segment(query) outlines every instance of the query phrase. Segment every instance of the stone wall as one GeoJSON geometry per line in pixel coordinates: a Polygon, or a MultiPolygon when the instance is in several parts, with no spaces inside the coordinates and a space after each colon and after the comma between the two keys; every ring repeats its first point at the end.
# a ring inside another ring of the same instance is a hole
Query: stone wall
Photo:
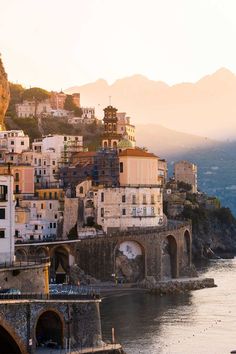
{"type": "Polygon", "coordinates": [[[36,347],[36,329],[40,316],[47,312],[55,313],[60,319],[62,327],[63,338],[62,339],[63,347],[65,348],[67,338],[70,336],[72,348],[93,348],[100,347],[104,344],[102,341],[102,337],[100,316],[99,307],[100,300],[28,300],[0,300],[0,325],[5,328],[20,347],[22,354],[29,352],[28,343],[31,338],[33,353],[36,347]]]}
{"type": "Polygon", "coordinates": [[[75,225],[77,223],[78,217],[78,198],[69,198],[65,197],[64,206],[64,211],[63,230],[63,238],[66,239],[69,232],[75,225]]]}
{"type": "Polygon", "coordinates": [[[48,265],[38,265],[19,268],[14,268],[0,269],[0,283],[1,289],[12,288],[18,289],[22,292],[41,293],[46,293],[48,288],[47,283],[47,271],[48,265]]]}
{"type": "Polygon", "coordinates": [[[152,230],[132,231],[122,233],[118,231],[110,236],[105,236],[97,238],[81,240],[77,247],[78,248],[76,263],[88,274],[98,279],[104,280],[112,280],[114,275],[118,273],[117,264],[121,264],[117,261],[117,257],[121,257],[120,244],[127,242],[137,243],[142,250],[143,267],[144,269],[143,276],[153,276],[158,280],[164,279],[166,272],[166,267],[172,268],[171,274],[168,274],[169,277],[177,278],[186,275],[190,275],[188,271],[191,269],[191,264],[192,260],[191,253],[192,242],[191,229],[191,225],[187,225],[171,230],[162,231],[152,230]],[[167,249],[169,264],[166,266],[166,254],[163,248],[165,244],[167,249]]]}

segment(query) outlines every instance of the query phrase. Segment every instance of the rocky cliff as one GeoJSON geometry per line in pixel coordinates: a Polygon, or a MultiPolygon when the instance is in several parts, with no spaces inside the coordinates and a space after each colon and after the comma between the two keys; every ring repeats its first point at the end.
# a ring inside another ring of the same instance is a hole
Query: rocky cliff
{"type": "Polygon", "coordinates": [[[5,72],[1,58],[0,59],[0,130],[2,130],[5,128],[4,121],[5,114],[8,107],[9,102],[10,98],[9,86],[6,72],[5,72]]]}

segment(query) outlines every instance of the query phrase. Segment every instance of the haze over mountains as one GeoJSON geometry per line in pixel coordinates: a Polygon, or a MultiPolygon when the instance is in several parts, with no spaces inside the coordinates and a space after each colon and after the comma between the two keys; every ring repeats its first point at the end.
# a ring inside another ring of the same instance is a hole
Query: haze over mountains
{"type": "Polygon", "coordinates": [[[230,70],[223,68],[210,75],[204,77],[195,83],[182,83],[170,86],[163,82],[150,80],[143,76],[137,75],[121,79],[110,85],[104,80],[99,80],[95,82],[81,86],[72,87],[65,91],[68,93],[80,92],[83,106],[95,106],[97,112],[102,118],[102,108],[109,104],[109,96],[112,96],[112,104],[117,107],[119,111],[125,111],[128,115],[132,117],[132,121],[136,126],[140,124],[150,124],[157,124],[173,130],[215,139],[236,139],[236,77],[230,70]]]}

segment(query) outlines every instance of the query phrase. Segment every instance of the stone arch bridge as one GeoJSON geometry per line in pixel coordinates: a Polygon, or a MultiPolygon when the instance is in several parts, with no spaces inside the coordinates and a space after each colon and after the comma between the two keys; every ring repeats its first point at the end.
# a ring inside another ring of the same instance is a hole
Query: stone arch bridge
{"type": "Polygon", "coordinates": [[[192,233],[191,224],[187,222],[169,221],[167,227],[160,229],[153,228],[137,229],[133,229],[121,232],[117,230],[107,235],[74,240],[21,244],[16,244],[16,256],[19,258],[31,256],[46,256],[51,258],[51,277],[56,278],[57,282],[63,282],[69,274],[70,267],[76,264],[85,271],[85,273],[103,281],[112,280],[114,276],[122,279],[127,282],[134,282],[142,279],[148,276],[153,276],[158,280],[173,278],[177,278],[182,276],[191,275],[192,255],[192,233]]]}
{"type": "Polygon", "coordinates": [[[121,353],[121,346],[117,344],[111,345],[105,343],[102,339],[101,323],[99,307],[101,299],[88,298],[80,299],[73,295],[58,299],[54,298],[40,296],[36,297],[33,293],[31,300],[23,294],[16,299],[10,299],[1,297],[0,302],[0,352],[6,354],[36,354],[47,348],[46,352],[52,351],[48,348],[56,348],[58,353],[81,352],[91,353],[98,352],[102,354],[114,353],[121,353]]]}

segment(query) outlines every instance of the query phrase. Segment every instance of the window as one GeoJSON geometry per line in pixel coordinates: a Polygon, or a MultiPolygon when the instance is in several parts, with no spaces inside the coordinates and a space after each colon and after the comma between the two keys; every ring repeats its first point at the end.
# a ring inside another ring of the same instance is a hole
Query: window
{"type": "Polygon", "coordinates": [[[16,173],[15,176],[15,181],[17,181],[18,183],[19,179],[19,173],[16,173]]]}
{"type": "Polygon", "coordinates": [[[37,230],[38,230],[38,224],[37,226],[36,224],[34,229],[37,230]]]}
{"type": "Polygon", "coordinates": [[[49,208],[52,209],[52,203],[49,203],[49,208]]]}
{"type": "Polygon", "coordinates": [[[104,208],[101,208],[101,217],[104,217],[104,208]]]}
{"type": "Polygon", "coordinates": [[[126,209],[122,209],[122,214],[123,216],[126,215],[126,209]]]}
{"type": "Polygon", "coordinates": [[[41,209],[44,209],[44,206],[42,202],[41,205],[41,209]]]}
{"type": "Polygon", "coordinates": [[[101,202],[104,202],[104,193],[102,191],[101,196],[101,202]]]}
{"type": "Polygon", "coordinates": [[[56,223],[53,223],[53,228],[56,228],[56,223]]]}
{"type": "Polygon", "coordinates": [[[136,204],[136,195],[132,195],[132,204],[136,204]]]}
{"type": "Polygon", "coordinates": [[[19,187],[19,185],[15,185],[15,192],[18,193],[20,192],[19,187]]]}
{"type": "Polygon", "coordinates": [[[57,214],[55,214],[55,219],[57,219],[57,214]]]}
{"type": "Polygon", "coordinates": [[[126,201],[126,196],[124,195],[122,195],[122,202],[125,203],[126,201]]]}
{"type": "Polygon", "coordinates": [[[0,238],[5,238],[5,230],[0,230],[0,238]]]}
{"type": "Polygon", "coordinates": [[[21,141],[21,145],[24,145],[24,141],[21,141]]]}
{"type": "Polygon", "coordinates": [[[50,223],[50,230],[52,227],[52,223],[50,223]]]}
{"type": "Polygon", "coordinates": [[[46,199],[47,193],[45,191],[43,194],[43,198],[46,199]]]}
{"type": "Polygon", "coordinates": [[[54,195],[55,199],[58,199],[58,193],[56,192],[54,192],[54,195]]]}
{"type": "Polygon", "coordinates": [[[7,186],[3,185],[0,185],[0,201],[6,201],[7,194],[8,190],[7,186]]]}
{"type": "Polygon", "coordinates": [[[14,141],[11,141],[11,145],[14,145],[14,141]]]}
{"type": "Polygon", "coordinates": [[[56,163],[53,159],[52,164],[53,165],[57,164],[56,163]]]}
{"type": "Polygon", "coordinates": [[[123,173],[123,162],[120,162],[120,173],[123,173]]]}
{"type": "Polygon", "coordinates": [[[147,200],[146,202],[146,195],[144,193],[143,198],[143,204],[146,204],[147,200]]]}
{"type": "Polygon", "coordinates": [[[151,195],[151,204],[154,204],[155,202],[155,196],[153,195],[151,195]]]}
{"type": "Polygon", "coordinates": [[[79,193],[82,194],[83,194],[83,189],[82,185],[79,189],[79,193]]]}
{"type": "Polygon", "coordinates": [[[143,209],[143,216],[146,216],[147,215],[147,211],[145,206],[143,209]]]}
{"type": "Polygon", "coordinates": [[[0,208],[0,219],[5,219],[5,208],[0,208]]]}
{"type": "Polygon", "coordinates": [[[52,192],[49,192],[49,199],[52,199],[52,192]]]}

